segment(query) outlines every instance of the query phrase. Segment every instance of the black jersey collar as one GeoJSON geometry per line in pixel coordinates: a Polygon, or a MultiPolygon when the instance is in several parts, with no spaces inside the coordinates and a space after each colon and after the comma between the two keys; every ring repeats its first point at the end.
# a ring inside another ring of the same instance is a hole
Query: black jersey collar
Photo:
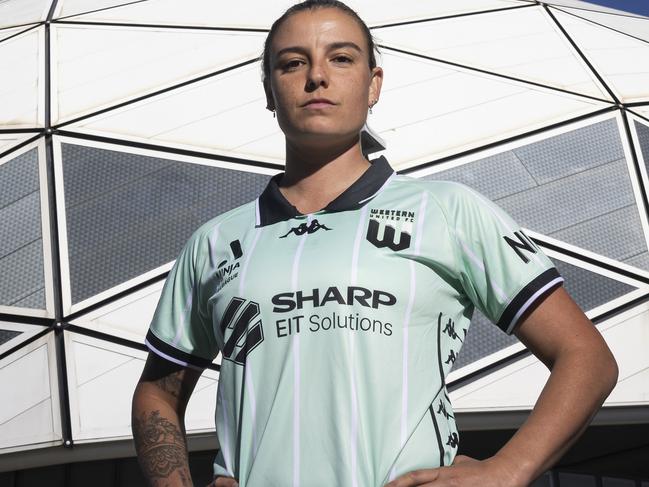
{"type": "MultiPolygon", "coordinates": [[[[327,205],[323,210],[332,212],[359,209],[365,201],[369,199],[377,193],[394,172],[385,157],[381,156],[373,161],[370,167],[348,188],[341,194],[327,205]]],[[[264,226],[287,220],[302,215],[296,208],[287,201],[280,191],[278,183],[284,173],[280,173],[272,177],[267,186],[258,199],[258,226],[264,226]]]]}

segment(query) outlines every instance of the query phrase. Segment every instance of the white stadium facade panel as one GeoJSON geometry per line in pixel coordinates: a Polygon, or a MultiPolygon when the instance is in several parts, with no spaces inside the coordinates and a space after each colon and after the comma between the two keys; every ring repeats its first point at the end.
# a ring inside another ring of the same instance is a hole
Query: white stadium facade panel
{"type": "MultiPolygon", "coordinates": [[[[0,386],[13,400],[0,403],[0,472],[15,468],[132,455],[129,401],[147,355],[143,342],[166,276],[183,244],[200,223],[256,197],[272,175],[282,170],[285,153],[283,134],[266,106],[259,57],[271,21],[294,2],[288,0],[223,3],[208,0],[6,0],[0,3],[0,314],[0,386]]],[[[649,128],[649,19],[580,1],[474,0],[348,1],[368,23],[380,48],[379,63],[386,70],[381,99],[368,119],[370,142],[399,172],[423,179],[449,179],[472,186],[508,211],[549,256],[566,280],[565,286],[602,333],[620,363],[619,383],[594,421],[600,425],[649,424],[649,128]]],[[[459,425],[471,431],[514,428],[531,409],[549,372],[515,338],[503,335],[476,311],[472,331],[448,379],[459,425]]],[[[191,449],[214,448],[213,422],[220,356],[206,370],[189,405],[187,425],[191,449]]]]}

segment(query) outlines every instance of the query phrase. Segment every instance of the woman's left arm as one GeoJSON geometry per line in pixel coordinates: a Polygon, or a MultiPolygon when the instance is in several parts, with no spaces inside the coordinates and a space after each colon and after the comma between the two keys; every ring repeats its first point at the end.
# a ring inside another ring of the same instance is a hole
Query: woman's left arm
{"type": "Polygon", "coordinates": [[[515,329],[516,336],[552,371],[530,415],[513,437],[491,458],[481,461],[459,456],[452,466],[410,472],[389,483],[386,487],[433,486],[437,487],[473,485],[490,486],[526,486],[557,462],[584,430],[616,384],[618,371],[616,361],[601,335],[563,288],[559,286],[515,329]]]}

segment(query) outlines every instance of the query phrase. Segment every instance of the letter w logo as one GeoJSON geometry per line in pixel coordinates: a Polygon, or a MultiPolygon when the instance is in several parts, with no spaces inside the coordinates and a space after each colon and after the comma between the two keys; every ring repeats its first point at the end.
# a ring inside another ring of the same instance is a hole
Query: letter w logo
{"type": "Polygon", "coordinates": [[[237,364],[244,365],[248,354],[261,343],[264,339],[259,307],[258,303],[251,301],[244,306],[245,300],[234,296],[229,303],[223,315],[220,325],[223,335],[225,344],[222,351],[223,358],[231,361],[237,364]],[[226,340],[226,331],[231,329],[231,331],[226,340]]]}
{"type": "Polygon", "coordinates": [[[394,251],[398,251],[406,249],[410,246],[411,240],[411,235],[405,232],[400,232],[399,241],[395,243],[395,228],[386,224],[383,235],[382,240],[378,240],[379,222],[370,218],[366,239],[371,243],[378,248],[388,247],[394,251]]]}

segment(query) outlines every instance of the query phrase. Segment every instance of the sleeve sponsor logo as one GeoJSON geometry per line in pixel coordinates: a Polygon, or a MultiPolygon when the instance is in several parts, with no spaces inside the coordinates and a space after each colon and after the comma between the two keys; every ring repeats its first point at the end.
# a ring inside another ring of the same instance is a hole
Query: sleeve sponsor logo
{"type": "Polygon", "coordinates": [[[517,240],[513,239],[508,236],[503,236],[503,238],[508,245],[512,248],[523,262],[527,264],[530,260],[525,253],[536,254],[538,250],[538,246],[521,230],[513,233],[517,240]]]}
{"type": "Polygon", "coordinates": [[[227,284],[233,280],[238,276],[240,264],[237,260],[243,256],[243,252],[239,240],[230,241],[230,248],[235,261],[228,263],[227,259],[222,261],[218,264],[215,276],[218,283],[215,289],[215,293],[219,291],[227,284]]]}

